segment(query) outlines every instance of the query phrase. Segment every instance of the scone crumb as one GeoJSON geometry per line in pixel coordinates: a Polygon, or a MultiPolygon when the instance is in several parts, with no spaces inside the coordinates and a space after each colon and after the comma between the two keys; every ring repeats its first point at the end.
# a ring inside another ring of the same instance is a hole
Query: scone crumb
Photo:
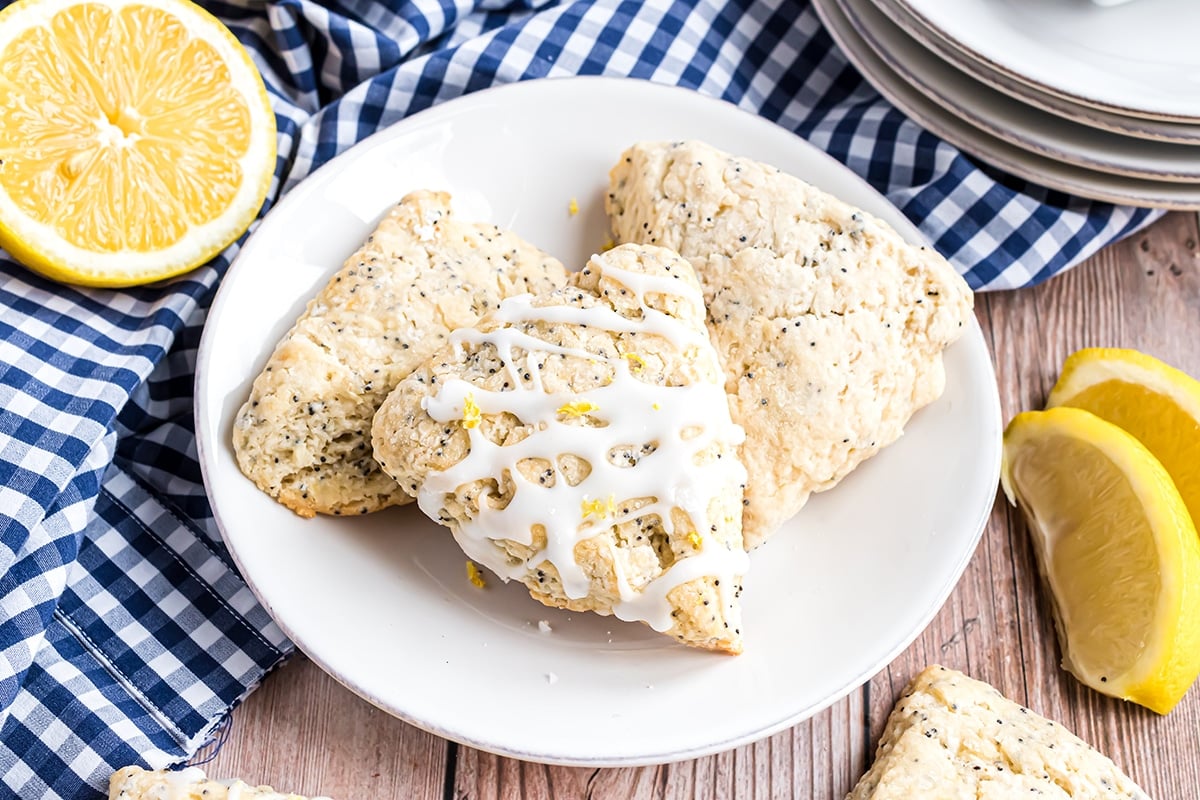
{"type": "Polygon", "coordinates": [[[573,417],[581,417],[586,415],[599,409],[599,406],[589,401],[581,400],[566,403],[558,408],[557,412],[560,416],[573,417]]]}
{"type": "Polygon", "coordinates": [[[486,587],[486,581],[479,567],[474,561],[466,560],[466,571],[469,582],[478,588],[482,589],[486,587]]]}
{"type": "Polygon", "coordinates": [[[579,210],[579,206],[576,198],[571,198],[568,207],[568,212],[570,216],[574,216],[578,214],[579,210]]]}
{"type": "Polygon", "coordinates": [[[464,428],[471,429],[476,427],[480,424],[482,417],[481,411],[472,394],[468,393],[464,399],[462,425],[464,428]]]}

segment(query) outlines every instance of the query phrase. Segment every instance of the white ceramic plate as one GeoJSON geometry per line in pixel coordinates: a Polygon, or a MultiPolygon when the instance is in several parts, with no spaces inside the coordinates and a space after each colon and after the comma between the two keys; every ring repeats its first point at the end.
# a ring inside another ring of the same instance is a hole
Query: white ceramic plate
{"type": "Polygon", "coordinates": [[[1192,0],[1150,0],[1107,8],[1075,0],[903,0],[925,25],[961,51],[1005,74],[1050,93],[1126,115],[1200,121],[1200,49],[1195,41],[1200,25],[1200,4],[1192,0]]]}
{"type": "Polygon", "coordinates": [[[1165,181],[1200,183],[1200,146],[1135,139],[1056,117],[997,91],[948,64],[912,38],[869,0],[839,0],[840,7],[861,38],[898,74],[929,97],[982,130],[1019,147],[1064,162],[1104,172],[1165,181]]]}
{"type": "Polygon", "coordinates": [[[506,225],[577,267],[608,238],[602,203],[609,168],[626,146],[640,139],[703,138],[720,147],[771,162],[885,218],[915,242],[920,236],[898,211],[844,167],[783,129],[725,103],[687,91],[638,81],[582,78],[528,82],[482,92],[429,109],[361,143],[302,182],[274,209],[248,241],[220,288],[204,331],[197,370],[197,431],[206,484],[224,538],[252,589],[296,644],[339,681],[383,709],[434,733],[486,750],[542,762],[607,765],[667,762],[724,750],[786,728],[840,698],[888,663],[923,629],[944,601],[972,554],[996,495],[1000,424],[996,384],[980,330],[974,323],[947,352],[945,396],[913,418],[904,437],[808,507],[753,556],[743,595],[746,654],[734,658],[689,650],[639,625],[545,609],[516,584],[476,589],[466,580],[463,557],[449,535],[410,506],[364,517],[300,519],[262,494],[238,472],[230,443],[232,420],[275,343],[334,269],[358,246],[388,205],[413,188],[450,189],[461,214],[506,225]],[[570,199],[578,199],[580,214],[568,215],[570,199]],[[553,632],[539,633],[538,620],[548,620],[553,632]]]}
{"type": "Polygon", "coordinates": [[[1085,125],[1137,138],[1188,144],[1200,144],[1200,122],[1150,119],[1130,116],[1076,102],[1064,97],[1044,91],[1036,86],[1017,80],[955,47],[925,25],[902,0],[873,0],[875,6],[885,13],[890,20],[938,57],[960,71],[1015,99],[1060,117],[1085,125]]]}
{"type": "Polygon", "coordinates": [[[894,70],[858,32],[837,0],[814,0],[814,6],[831,36],[849,59],[883,96],[919,124],[973,156],[1037,184],[1083,197],[1130,205],[1176,209],[1200,209],[1200,183],[1169,182],[1107,173],[1070,163],[1017,146],[977,127],[962,114],[929,97],[894,70]]]}

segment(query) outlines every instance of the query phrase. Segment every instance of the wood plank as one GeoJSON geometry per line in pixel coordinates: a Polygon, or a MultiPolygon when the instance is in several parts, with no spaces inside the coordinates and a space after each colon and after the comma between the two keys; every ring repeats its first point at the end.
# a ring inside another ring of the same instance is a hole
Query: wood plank
{"type": "MultiPolygon", "coordinates": [[[[1024,520],[1002,500],[994,509],[983,541],[953,596],[923,636],[871,682],[872,738],[877,739],[892,699],[908,679],[929,662],[938,661],[989,682],[1014,699],[1062,723],[1120,764],[1154,798],[1200,797],[1200,692],[1195,690],[1165,719],[1134,705],[1107,698],[1082,686],[1057,666],[1060,658],[1046,597],[1036,579],[1036,568],[1024,520]]],[[[1200,257],[1196,216],[1188,214],[1169,215],[1150,229],[1101,253],[1088,263],[1035,289],[980,297],[980,312],[990,337],[1006,420],[1020,410],[1042,407],[1065,356],[1084,346],[1112,346],[1137,348],[1200,376],[1200,257]]]]}
{"type": "Polygon", "coordinates": [[[447,742],[394,718],[348,691],[301,654],[272,674],[234,713],[231,732],[216,756],[202,767],[213,777],[240,778],[249,783],[267,785],[308,796],[394,798],[409,800],[439,800],[445,795],[447,742]]]}
{"type": "Polygon", "coordinates": [[[861,691],[855,691],[850,697],[800,724],[761,741],[709,757],[673,764],[633,768],[593,769],[565,768],[523,763],[468,748],[460,748],[453,796],[459,800],[542,800],[553,797],[624,798],[695,798],[699,800],[770,800],[793,797],[798,786],[816,797],[844,797],[865,765],[867,744],[862,734],[865,718],[861,691]]]}

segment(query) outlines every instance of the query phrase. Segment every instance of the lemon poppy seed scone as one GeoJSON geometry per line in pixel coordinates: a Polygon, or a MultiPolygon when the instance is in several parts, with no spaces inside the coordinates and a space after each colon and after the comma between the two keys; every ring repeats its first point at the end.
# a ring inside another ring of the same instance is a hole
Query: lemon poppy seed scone
{"type": "Polygon", "coordinates": [[[449,528],[466,554],[505,580],[522,580],[534,597],[547,605],[641,621],[692,646],[740,653],[739,585],[747,564],[741,534],[741,505],[745,473],[736,453],[743,431],[731,421],[718,358],[705,329],[702,294],[690,264],[663,248],[628,245],[595,257],[559,291],[509,299],[475,326],[454,332],[449,345],[399,383],[374,418],[373,448],[380,465],[418,499],[422,511],[449,528]]]}
{"type": "Polygon", "coordinates": [[[910,415],[939,396],[945,387],[941,351],[958,337],[973,308],[971,291],[947,262],[933,251],[908,244],[885,223],[773,167],[729,155],[699,142],[641,143],[626,151],[611,172],[607,207],[616,241],[658,244],[676,250],[693,263],[704,289],[711,335],[723,362],[734,419],[747,430],[742,456],[749,474],[744,532],[748,547],[757,545],[802,507],[811,493],[831,488],[864,460],[899,437],[910,415]]]}
{"type": "Polygon", "coordinates": [[[451,330],[474,322],[508,296],[560,287],[566,278],[561,264],[515,234],[488,224],[459,221],[451,212],[449,194],[419,190],[404,197],[382,220],[364,244],[328,282],[276,348],[235,420],[233,439],[239,466],[261,489],[302,516],[365,513],[412,500],[374,463],[368,433],[375,411],[396,383],[446,342],[451,330]]]}
{"type": "Polygon", "coordinates": [[[239,780],[227,782],[208,779],[200,768],[192,766],[179,770],[148,770],[135,766],[129,766],[116,771],[109,779],[109,800],[306,800],[301,795],[278,792],[269,786],[251,786],[239,780]]]}
{"type": "Polygon", "coordinates": [[[873,764],[846,800],[1000,800],[1035,796],[1060,800],[1150,800],[1114,763],[1063,727],[1004,697],[992,686],[945,667],[930,666],[913,679],[903,693],[887,721],[873,764]]]}

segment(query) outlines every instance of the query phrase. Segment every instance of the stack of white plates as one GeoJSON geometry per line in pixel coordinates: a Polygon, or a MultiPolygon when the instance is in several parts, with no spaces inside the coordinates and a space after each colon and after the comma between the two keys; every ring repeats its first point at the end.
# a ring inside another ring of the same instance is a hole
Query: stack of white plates
{"type": "Polygon", "coordinates": [[[1085,197],[1133,205],[1200,210],[1200,0],[1137,0],[1113,5],[1112,0],[814,0],[815,7],[835,41],[859,70],[892,103],[924,127],[973,156],[1029,181],[1085,197]]]}

